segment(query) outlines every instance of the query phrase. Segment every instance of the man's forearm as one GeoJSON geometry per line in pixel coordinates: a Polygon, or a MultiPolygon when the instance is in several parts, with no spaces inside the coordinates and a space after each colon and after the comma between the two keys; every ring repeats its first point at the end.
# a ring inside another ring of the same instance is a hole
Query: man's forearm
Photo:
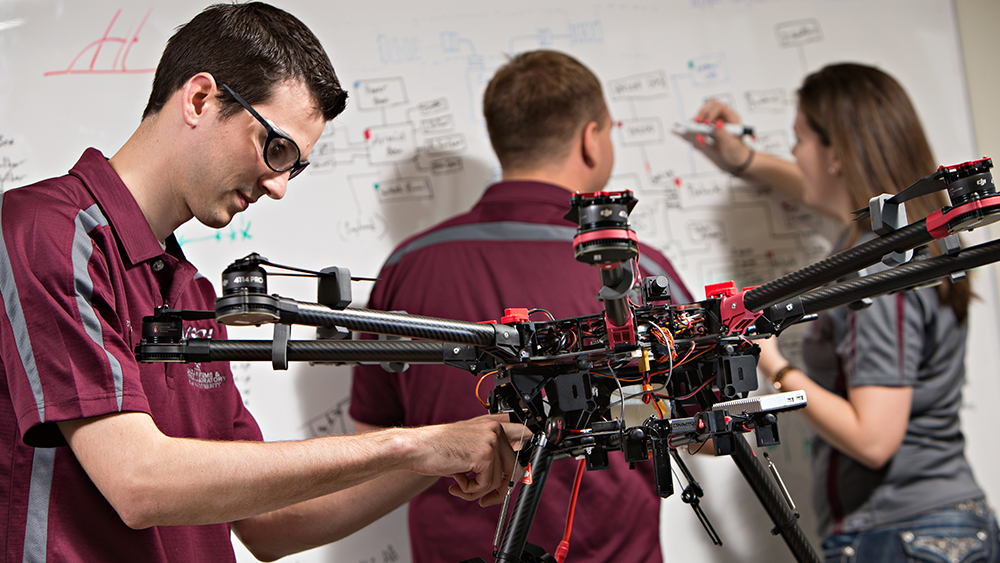
{"type": "Polygon", "coordinates": [[[439,478],[424,476],[405,470],[388,473],[356,486],[276,511],[234,523],[233,530],[247,548],[260,560],[268,561],[339,540],[369,525],[403,505],[432,485],[439,478]]]}
{"type": "Polygon", "coordinates": [[[514,458],[499,423],[477,423],[415,429],[391,429],[364,435],[328,437],[302,441],[269,443],[210,441],[172,438],[162,435],[147,414],[125,413],[91,419],[59,423],[74,453],[97,486],[130,528],[143,528],[156,525],[191,525],[236,521],[269,512],[357,485],[382,474],[401,469],[436,475],[471,472],[480,473],[480,481],[469,486],[468,495],[481,495],[501,486],[497,450],[503,447],[502,456],[514,458]]]}

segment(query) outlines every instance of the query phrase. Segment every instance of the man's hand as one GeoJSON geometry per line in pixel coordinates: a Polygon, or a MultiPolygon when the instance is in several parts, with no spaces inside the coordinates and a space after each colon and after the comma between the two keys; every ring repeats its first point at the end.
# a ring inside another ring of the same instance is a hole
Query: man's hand
{"type": "Polygon", "coordinates": [[[521,426],[505,422],[493,414],[450,424],[423,427],[410,430],[416,438],[417,458],[410,468],[414,471],[426,475],[450,475],[457,481],[448,489],[453,495],[470,501],[479,500],[484,506],[498,502],[503,497],[516,469],[516,453],[512,447],[512,438],[516,445],[520,440],[521,426]],[[508,437],[507,431],[516,434],[508,437]]]}
{"type": "MultiPolygon", "coordinates": [[[[497,414],[499,415],[486,415],[486,418],[491,418],[500,422],[503,426],[506,435],[512,448],[515,450],[515,454],[531,441],[532,433],[523,423],[510,422],[508,415],[497,414]]],[[[525,470],[518,462],[513,465],[513,476],[509,478],[508,487],[503,489],[498,489],[479,499],[480,507],[486,507],[501,503],[511,487],[524,476],[525,470]]],[[[509,469],[505,467],[505,476],[509,476],[509,469]]]]}

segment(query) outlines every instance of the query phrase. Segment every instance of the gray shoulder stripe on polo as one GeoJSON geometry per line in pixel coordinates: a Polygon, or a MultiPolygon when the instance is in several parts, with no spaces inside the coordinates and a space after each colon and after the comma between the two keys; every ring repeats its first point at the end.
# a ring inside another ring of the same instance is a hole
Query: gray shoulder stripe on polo
{"type": "MultiPolygon", "coordinates": [[[[20,305],[20,300],[13,273],[12,267],[3,235],[2,228],[0,228],[0,294],[3,298],[5,310],[10,323],[16,346],[24,370],[35,399],[40,421],[45,422],[44,396],[23,312],[20,305]]],[[[0,194],[0,213],[2,213],[3,194],[0,194]]]]}
{"type": "MultiPolygon", "coordinates": [[[[93,252],[93,241],[88,234],[95,228],[109,224],[96,204],[77,213],[72,255],[73,269],[78,307],[85,330],[94,342],[103,349],[104,345],[101,320],[93,308],[92,301],[94,287],[89,271],[89,262],[93,252]]],[[[122,409],[123,395],[123,373],[121,364],[111,353],[105,350],[114,381],[118,409],[122,409]]]]}
{"type": "Polygon", "coordinates": [[[28,498],[27,516],[22,563],[45,563],[47,556],[47,528],[56,448],[34,448],[28,498]]]}
{"type": "MultiPolygon", "coordinates": [[[[442,243],[466,240],[487,241],[571,241],[576,233],[576,227],[509,221],[461,225],[436,231],[412,241],[406,246],[398,250],[387,259],[385,266],[395,265],[407,253],[442,243]]],[[[666,271],[657,263],[644,255],[640,255],[640,265],[643,272],[649,275],[667,275],[666,271]]]]}
{"type": "Polygon", "coordinates": [[[572,241],[576,231],[576,227],[509,221],[461,225],[451,227],[432,232],[411,242],[391,255],[387,260],[383,267],[396,264],[407,253],[438,244],[463,240],[474,241],[572,241]]]}

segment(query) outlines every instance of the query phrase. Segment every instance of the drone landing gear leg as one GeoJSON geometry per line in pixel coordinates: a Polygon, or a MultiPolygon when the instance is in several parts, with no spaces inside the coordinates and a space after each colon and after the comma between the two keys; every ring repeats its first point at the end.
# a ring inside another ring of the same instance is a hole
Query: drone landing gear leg
{"type": "Polygon", "coordinates": [[[534,440],[534,450],[529,468],[531,477],[531,483],[522,486],[515,502],[514,509],[499,549],[495,554],[497,563],[520,563],[530,530],[552,462],[552,454],[548,447],[544,434],[537,434],[534,440]]]}
{"type": "Polygon", "coordinates": [[[733,442],[735,446],[731,456],[772,520],[775,524],[772,534],[781,536],[797,561],[801,563],[821,563],[821,560],[798,525],[798,515],[792,511],[745,439],[741,436],[734,436],[733,442]]]}

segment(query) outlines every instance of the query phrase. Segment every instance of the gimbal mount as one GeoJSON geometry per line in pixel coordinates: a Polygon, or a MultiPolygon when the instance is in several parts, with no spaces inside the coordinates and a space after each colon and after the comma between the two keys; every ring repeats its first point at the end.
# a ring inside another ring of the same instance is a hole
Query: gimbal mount
{"type": "Polygon", "coordinates": [[[223,291],[213,311],[185,311],[160,308],[143,322],[143,338],[135,353],[144,362],[271,361],[275,369],[286,369],[289,361],[345,363],[443,363],[475,373],[494,373],[489,412],[507,414],[533,431],[532,443],[518,455],[523,465],[530,461],[531,483],[521,487],[508,523],[502,515],[494,555],[497,562],[552,561],[526,541],[552,459],[570,456],[585,459],[588,471],[608,467],[608,452],[620,450],[630,464],[653,459],[656,490],[662,498],[672,495],[671,457],[691,483],[683,493],[716,543],[721,543],[697,504],[702,492],[677,454],[677,446],[712,440],[716,455],[730,455],[776,525],[771,533],[780,534],[798,561],[820,561],[802,532],[779,479],[776,484],[740,434],[753,430],[758,446],[779,444],[776,413],[806,406],[802,391],[750,397],[757,388],[756,366],[759,348],[751,339],[772,335],[828,309],[912,287],[1000,260],[1000,240],[962,249],[955,234],[1000,220],[1000,200],[989,171],[993,162],[984,159],[941,169],[895,196],[874,198],[862,216],[870,216],[880,237],[760,286],[738,291],[731,282],[707,287],[705,301],[673,305],[666,277],[637,278],[637,238],[627,219],[636,202],[631,192],[575,194],[567,218],[580,225],[573,242],[576,259],[595,265],[600,270],[604,314],[538,322],[530,320],[528,309],[508,310],[500,323],[485,324],[347,307],[350,302],[350,272],[340,267],[311,273],[319,277],[319,302],[309,303],[267,294],[265,266],[284,268],[253,254],[233,263],[223,273],[223,291]],[[208,318],[230,325],[274,324],[273,340],[182,339],[183,321],[208,318]],[[904,200],[947,188],[951,204],[925,219],[906,226],[904,200]],[[942,241],[943,255],[905,262],[883,272],[844,281],[835,281],[881,261],[894,265],[909,259],[909,251],[937,239],[942,241]],[[637,426],[626,426],[625,402],[635,397],[653,405],[658,412],[637,426]],[[318,327],[319,340],[290,341],[291,324],[318,327]],[[418,339],[414,340],[348,340],[351,331],[418,339]]]}

